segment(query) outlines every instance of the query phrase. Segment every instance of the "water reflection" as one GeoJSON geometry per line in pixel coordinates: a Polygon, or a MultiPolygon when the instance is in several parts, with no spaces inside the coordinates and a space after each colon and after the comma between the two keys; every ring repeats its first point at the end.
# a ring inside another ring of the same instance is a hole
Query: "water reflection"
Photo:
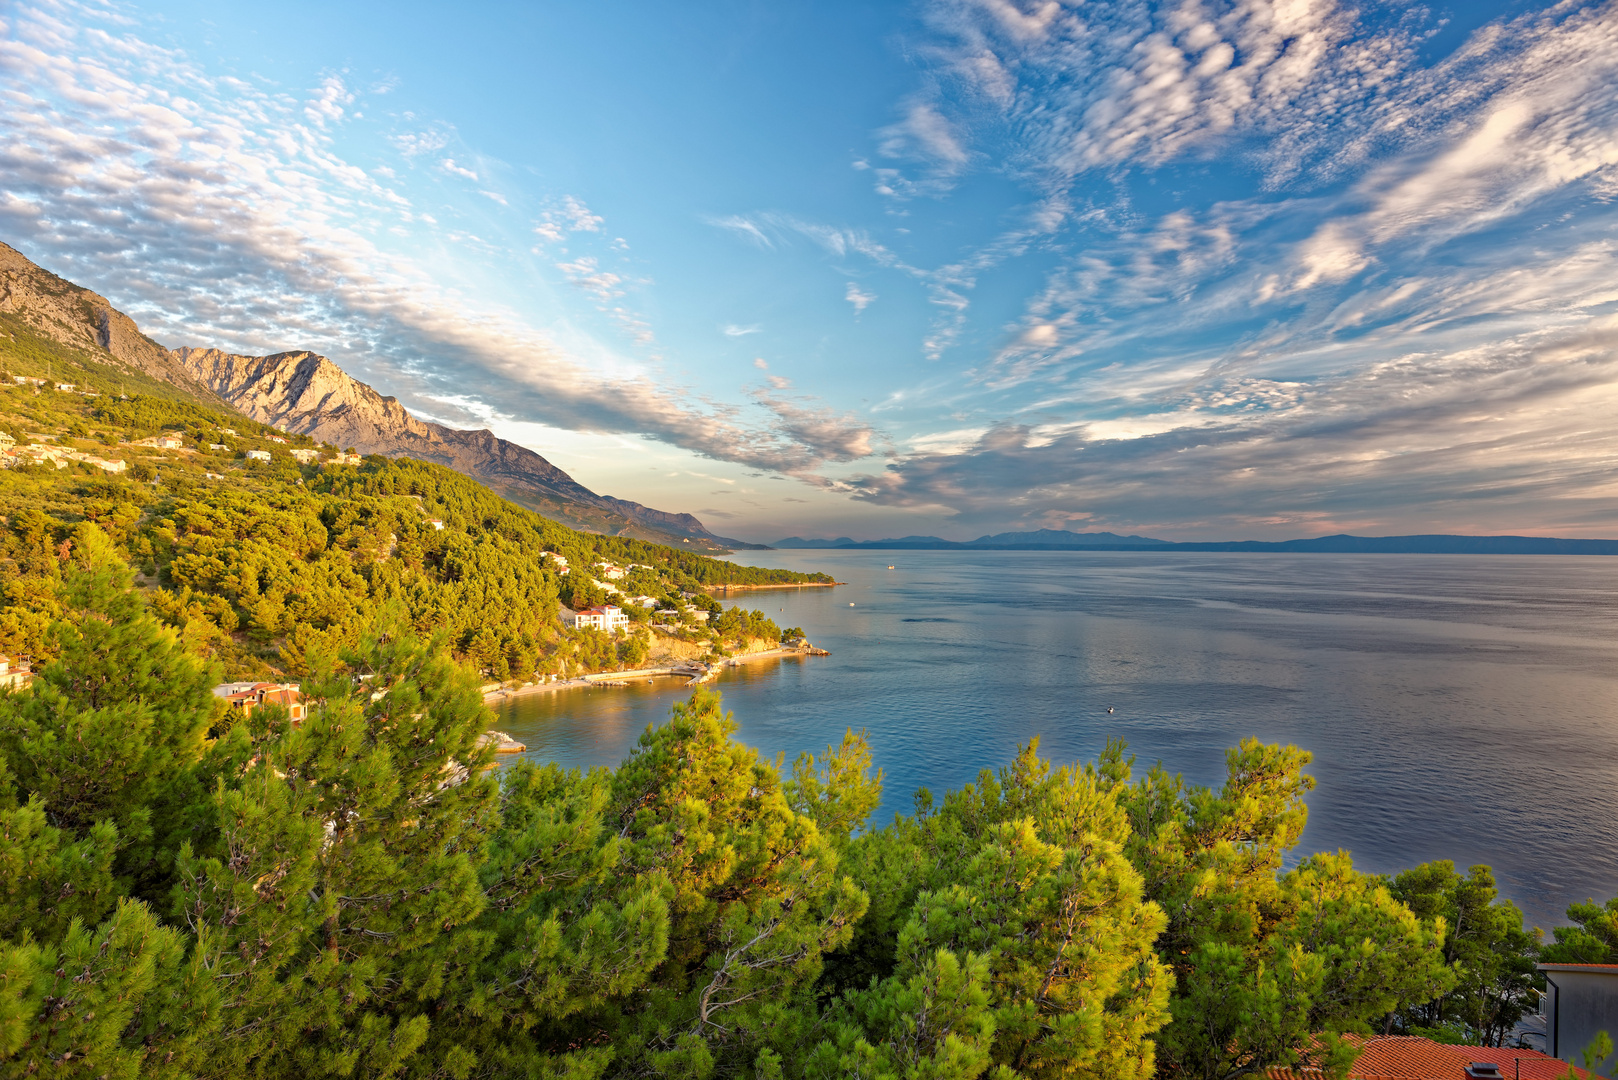
{"type": "MultiPolygon", "coordinates": [[[[1090,759],[1111,735],[1127,739],[1142,765],[1157,760],[1199,782],[1219,782],[1225,749],[1244,736],[1297,743],[1315,753],[1316,790],[1304,849],[1350,848],[1365,869],[1392,870],[1434,857],[1491,864],[1534,921],[1549,926],[1570,901],[1618,894],[1618,812],[1609,796],[1618,760],[1618,558],[1077,553],[764,552],[744,555],[753,564],[826,569],[849,583],[834,590],[745,594],[745,605],[763,608],[782,625],[801,625],[834,655],[732,669],[717,684],[741,725],[740,737],[770,755],[823,747],[850,726],[869,730],[876,760],[889,774],[883,815],[908,808],[915,787],[950,788],[1010,759],[1018,743],[1038,734],[1045,754],[1061,760],[1090,759]]],[[[623,688],[535,695],[501,707],[501,724],[530,746],[529,756],[583,766],[616,764],[645,729],[688,693],[675,679],[623,688]]]]}

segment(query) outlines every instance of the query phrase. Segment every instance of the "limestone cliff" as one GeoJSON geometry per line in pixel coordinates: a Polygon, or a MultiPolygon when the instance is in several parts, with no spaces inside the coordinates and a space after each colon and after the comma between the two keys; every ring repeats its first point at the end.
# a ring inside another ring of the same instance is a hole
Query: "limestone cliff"
{"type": "Polygon", "coordinates": [[[399,402],[350,377],[332,361],[312,352],[300,351],[253,357],[228,354],[215,349],[181,348],[172,353],[190,377],[205,385],[234,408],[256,420],[362,453],[407,457],[440,463],[476,479],[503,495],[573,527],[664,542],[688,543],[702,550],[743,545],[711,534],[695,516],[655,510],[637,503],[595,494],[538,454],[486,431],[454,429],[413,417],[399,402]]]}
{"type": "Polygon", "coordinates": [[[218,405],[215,395],[186,372],[169,351],[143,334],[131,318],[114,308],[105,297],[49,273],[6,244],[0,242],[0,315],[12,316],[43,337],[82,351],[87,358],[163,381],[218,405]]]}

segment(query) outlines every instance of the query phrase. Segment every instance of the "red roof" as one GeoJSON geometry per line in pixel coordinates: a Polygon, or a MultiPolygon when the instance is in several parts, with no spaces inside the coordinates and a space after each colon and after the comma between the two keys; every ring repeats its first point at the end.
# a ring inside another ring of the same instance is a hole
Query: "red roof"
{"type": "MultiPolygon", "coordinates": [[[[1507,1080],[1560,1080],[1570,1068],[1566,1063],[1535,1050],[1441,1044],[1425,1038],[1404,1036],[1366,1038],[1363,1051],[1349,1072],[1349,1080],[1461,1080],[1470,1063],[1494,1063],[1507,1080]]],[[[1318,1068],[1300,1067],[1295,1069],[1273,1068],[1264,1073],[1271,1080],[1319,1080],[1323,1075],[1318,1068]]],[[[1575,1067],[1576,1077],[1589,1078],[1595,1075],[1575,1067]]],[[[1359,1041],[1355,1036],[1345,1036],[1348,1040],[1359,1041]]]]}

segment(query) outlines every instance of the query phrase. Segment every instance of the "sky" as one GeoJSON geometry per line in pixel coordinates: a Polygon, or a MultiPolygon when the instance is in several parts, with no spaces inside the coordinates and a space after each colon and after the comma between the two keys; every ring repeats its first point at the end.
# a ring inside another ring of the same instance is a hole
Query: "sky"
{"type": "Polygon", "coordinates": [[[975,535],[1046,527],[1198,540],[1446,532],[1618,537],[1618,3],[972,0],[560,4],[0,2],[0,237],[48,269],[106,295],[159,342],[249,353],[313,349],[428,419],[492,430],[543,454],[593,490],[699,516],[716,533],[759,542],[798,536],[975,535]]]}

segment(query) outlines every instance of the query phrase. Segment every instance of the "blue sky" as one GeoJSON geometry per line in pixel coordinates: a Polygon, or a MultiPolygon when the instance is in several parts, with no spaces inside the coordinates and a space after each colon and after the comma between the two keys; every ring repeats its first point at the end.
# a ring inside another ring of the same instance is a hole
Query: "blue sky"
{"type": "Polygon", "coordinates": [[[225,5],[188,2],[0,4],[0,237],[51,269],[107,294],[161,342],[251,353],[313,348],[426,417],[493,429],[541,452],[595,490],[701,516],[717,533],[767,541],[786,535],[950,535],[1054,526],[1209,539],[1447,531],[1618,535],[1618,266],[1618,5],[1194,0],[1173,3],[941,0],[911,4],[225,5]]]}

